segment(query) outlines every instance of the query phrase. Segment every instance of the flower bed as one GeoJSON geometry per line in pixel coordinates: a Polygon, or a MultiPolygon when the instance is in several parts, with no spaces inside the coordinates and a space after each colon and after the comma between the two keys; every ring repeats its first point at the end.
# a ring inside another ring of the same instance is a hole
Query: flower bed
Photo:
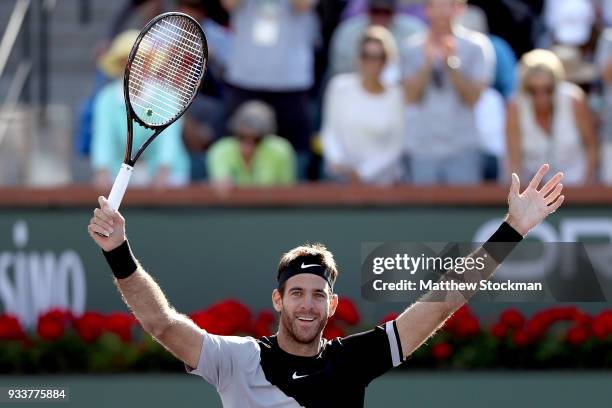
{"type": "MultiPolygon", "coordinates": [[[[467,306],[459,309],[438,333],[414,353],[402,367],[408,369],[458,368],[465,369],[542,369],[583,368],[593,369],[612,368],[612,310],[604,311],[592,317],[574,306],[542,310],[528,319],[517,309],[507,309],[490,325],[485,328],[467,306]]],[[[62,310],[52,310],[39,317],[36,332],[25,332],[15,317],[0,314],[0,373],[82,373],[177,371],[183,370],[182,364],[144,332],[132,315],[125,313],[102,314],[88,311],[78,318],[62,310]]],[[[236,300],[226,300],[189,315],[195,323],[209,332],[222,335],[248,335],[256,337],[272,334],[277,323],[276,314],[267,309],[256,314],[236,300]]],[[[361,321],[359,311],[349,299],[341,299],[336,315],[329,321],[324,333],[325,338],[341,337],[372,326],[361,321]]],[[[381,323],[396,318],[394,313],[382,319],[381,323]]]]}

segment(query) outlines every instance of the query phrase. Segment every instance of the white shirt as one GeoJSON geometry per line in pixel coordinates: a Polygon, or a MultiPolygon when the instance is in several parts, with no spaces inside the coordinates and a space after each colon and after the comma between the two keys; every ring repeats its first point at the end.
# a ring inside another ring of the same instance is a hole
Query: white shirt
{"type": "Polygon", "coordinates": [[[523,160],[523,176],[528,179],[534,175],[542,163],[550,163],[551,169],[550,176],[558,171],[564,171],[564,184],[571,185],[579,185],[585,183],[587,170],[587,157],[582,137],[576,119],[576,114],[573,103],[574,98],[581,92],[579,87],[569,82],[561,82],[556,87],[554,104],[555,108],[552,121],[552,134],[547,134],[537,122],[535,116],[533,107],[529,97],[519,94],[517,99],[519,111],[523,160]]]}
{"type": "Polygon", "coordinates": [[[371,94],[362,87],[360,75],[353,73],[337,75],[330,82],[326,92],[324,108],[322,140],[326,164],[333,164],[347,166],[356,172],[364,182],[376,184],[391,184],[400,180],[401,174],[400,160],[402,152],[404,128],[403,116],[403,100],[400,86],[387,86],[382,94],[371,94]]]}

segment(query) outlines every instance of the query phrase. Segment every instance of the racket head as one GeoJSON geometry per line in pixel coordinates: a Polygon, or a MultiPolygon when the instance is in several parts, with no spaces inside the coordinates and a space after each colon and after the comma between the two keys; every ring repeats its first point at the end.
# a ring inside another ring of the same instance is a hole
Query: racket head
{"type": "Polygon", "coordinates": [[[178,119],[192,103],[201,85],[205,72],[208,59],[208,47],[206,37],[200,24],[189,15],[176,12],[169,12],[157,16],[143,28],[133,46],[128,59],[124,77],[124,95],[129,118],[146,128],[156,130],[165,128],[178,119]]]}

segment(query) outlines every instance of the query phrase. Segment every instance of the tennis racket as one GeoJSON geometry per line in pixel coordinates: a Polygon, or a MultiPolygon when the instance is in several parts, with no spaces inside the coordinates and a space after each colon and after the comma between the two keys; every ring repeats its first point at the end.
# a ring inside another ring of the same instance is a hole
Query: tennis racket
{"type": "Polygon", "coordinates": [[[135,164],[144,151],[160,133],[183,115],[193,101],[200,87],[205,71],[208,58],[208,49],[205,35],[198,22],[186,14],[172,12],[158,15],[144,27],[133,46],[126,66],[124,78],[124,93],[127,117],[127,143],[124,161],[111,189],[108,201],[111,209],[118,210],[127,188],[135,164]],[[133,126],[134,122],[143,127],[154,131],[152,135],[140,146],[132,158],[133,126]]]}

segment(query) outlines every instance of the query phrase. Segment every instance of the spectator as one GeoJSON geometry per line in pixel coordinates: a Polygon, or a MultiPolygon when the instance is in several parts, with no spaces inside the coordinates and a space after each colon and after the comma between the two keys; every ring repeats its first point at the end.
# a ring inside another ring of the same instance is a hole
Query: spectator
{"type": "Polygon", "coordinates": [[[234,45],[230,54],[226,81],[229,85],[225,91],[227,115],[231,115],[240,105],[249,100],[260,100],[271,106],[276,113],[279,135],[290,140],[300,156],[300,168],[305,170],[310,146],[311,126],[309,115],[308,91],[314,82],[314,51],[317,35],[317,21],[313,10],[318,0],[277,0],[271,1],[249,0],[222,0],[223,4],[230,13],[230,19],[234,34],[234,45]]]}
{"type": "Polygon", "coordinates": [[[601,154],[601,181],[607,184],[612,184],[612,29],[606,29],[602,34],[600,38],[597,50],[596,63],[604,84],[603,99],[603,108],[600,116],[601,120],[601,125],[600,140],[602,141],[601,154]]]}
{"type": "MultiPolygon", "coordinates": [[[[414,17],[396,13],[397,0],[368,0],[368,14],[353,17],[345,21],[338,26],[332,38],[331,49],[331,75],[342,73],[352,72],[357,68],[359,43],[364,34],[367,27],[371,25],[383,26],[391,31],[397,44],[401,44],[405,39],[414,34],[425,30],[426,26],[422,21],[414,17]]],[[[391,82],[399,83],[400,77],[399,67],[396,63],[389,66],[384,76],[391,82]]]]}
{"type": "MultiPolygon", "coordinates": [[[[110,49],[99,59],[99,65],[106,75],[114,79],[100,91],[94,102],[93,131],[91,161],[94,172],[94,183],[96,187],[106,189],[111,186],[123,160],[125,150],[127,129],[125,104],[123,92],[123,73],[131,49],[138,36],[139,31],[128,31],[119,35],[112,43],[110,49]]],[[[182,121],[179,120],[166,129],[158,139],[147,148],[134,170],[133,182],[137,184],[152,184],[157,187],[184,185],[189,181],[189,161],[181,140],[182,121]]],[[[151,131],[134,124],[133,133],[134,146],[139,146],[150,136],[151,131]]]]}
{"type": "Polygon", "coordinates": [[[210,180],[217,185],[224,186],[266,186],[295,184],[296,178],[296,172],[295,153],[289,142],[284,139],[274,135],[276,128],[275,112],[267,105],[258,101],[249,101],[241,106],[234,114],[229,122],[234,136],[222,138],[210,147],[207,163],[210,180]]]}
{"type": "Polygon", "coordinates": [[[463,0],[427,0],[426,9],[431,25],[428,32],[413,37],[406,42],[402,58],[405,81],[405,95],[408,102],[407,147],[411,177],[416,184],[448,183],[455,184],[478,184],[482,178],[481,153],[479,147],[479,138],[474,117],[474,106],[479,99],[482,91],[487,88],[493,78],[495,68],[494,53],[489,40],[483,35],[452,24],[465,8],[463,0]]]}
{"type": "Polygon", "coordinates": [[[327,172],[332,178],[344,181],[383,184],[391,184],[399,181],[401,176],[401,148],[403,144],[403,101],[401,88],[396,85],[385,85],[382,81],[382,75],[386,62],[397,54],[392,34],[383,27],[375,26],[369,28],[357,47],[360,58],[359,73],[340,74],[331,80],[326,94],[322,133],[323,151],[327,172]]]}
{"type": "Polygon", "coordinates": [[[595,180],[598,157],[597,142],[593,123],[584,92],[576,85],[565,81],[562,63],[553,52],[546,50],[535,50],[524,55],[520,63],[520,89],[515,100],[509,104],[507,129],[509,169],[517,174],[527,176],[534,173],[542,162],[549,163],[553,172],[561,171],[565,173],[564,182],[569,185],[578,185],[595,180]]]}
{"type": "Polygon", "coordinates": [[[507,41],[500,37],[489,33],[489,26],[486,15],[478,6],[468,6],[467,11],[460,17],[460,24],[470,30],[476,31],[485,35],[489,38],[495,52],[496,68],[495,77],[493,88],[499,92],[506,99],[510,98],[515,88],[515,83],[517,58],[512,48],[507,41]]]}

